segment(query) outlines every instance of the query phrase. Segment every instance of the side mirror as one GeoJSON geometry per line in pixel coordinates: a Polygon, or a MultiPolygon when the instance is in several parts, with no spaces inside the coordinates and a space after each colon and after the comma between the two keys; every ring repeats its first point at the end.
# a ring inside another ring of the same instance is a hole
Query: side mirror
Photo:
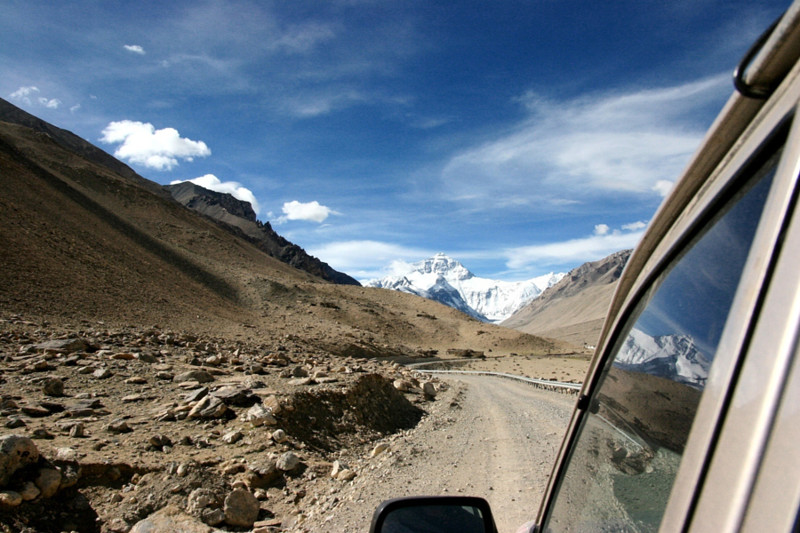
{"type": "Polygon", "coordinates": [[[448,496],[435,496],[431,497],[412,497],[387,500],[380,504],[374,513],[369,533],[497,533],[489,504],[485,499],[476,497],[448,496]]]}

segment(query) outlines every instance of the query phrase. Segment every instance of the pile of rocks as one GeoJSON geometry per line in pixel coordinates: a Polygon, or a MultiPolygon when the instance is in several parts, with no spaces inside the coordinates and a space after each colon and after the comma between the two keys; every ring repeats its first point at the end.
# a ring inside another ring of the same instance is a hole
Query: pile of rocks
{"type": "Polygon", "coordinates": [[[136,526],[141,520],[194,524],[199,532],[214,528],[251,528],[255,531],[280,531],[300,527],[310,486],[347,483],[358,477],[357,460],[345,458],[366,456],[376,441],[417,421],[425,404],[433,400],[441,384],[425,380],[401,366],[379,361],[337,357],[288,335],[261,345],[166,331],[159,328],[110,330],[100,327],[58,332],[39,324],[9,325],[0,320],[0,411],[10,452],[3,451],[0,466],[0,528],[42,530],[57,510],[62,518],[82,505],[97,515],[91,527],[75,523],[75,531],[146,531],[147,524],[136,526]]]}

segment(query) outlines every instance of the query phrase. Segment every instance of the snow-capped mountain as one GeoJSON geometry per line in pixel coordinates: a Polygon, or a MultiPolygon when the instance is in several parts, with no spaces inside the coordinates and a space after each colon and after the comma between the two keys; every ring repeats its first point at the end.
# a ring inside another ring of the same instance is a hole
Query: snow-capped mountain
{"type": "Polygon", "coordinates": [[[477,277],[457,261],[440,252],[433,257],[411,265],[411,270],[404,274],[366,282],[364,286],[377,287],[402,291],[434,300],[457,309],[483,321],[499,323],[536,297],[544,290],[561,279],[564,273],[552,273],[519,282],[508,282],[477,277]]]}
{"type": "Polygon", "coordinates": [[[697,388],[703,388],[708,377],[709,368],[711,363],[707,355],[699,350],[691,336],[681,335],[651,336],[637,329],[633,329],[629,334],[615,361],[616,365],[627,370],[644,372],[691,385],[697,388]]]}

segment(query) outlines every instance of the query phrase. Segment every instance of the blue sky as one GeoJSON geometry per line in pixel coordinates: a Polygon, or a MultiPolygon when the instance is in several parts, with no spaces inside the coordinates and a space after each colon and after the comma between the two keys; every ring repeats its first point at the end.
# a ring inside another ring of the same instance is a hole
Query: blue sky
{"type": "Polygon", "coordinates": [[[693,0],[592,2],[567,0],[406,1],[370,0],[59,2],[1,0],[0,96],[38,116],[72,131],[122,159],[142,175],[161,184],[192,179],[252,202],[260,220],[335,268],[362,280],[385,275],[404,265],[444,251],[481,276],[512,281],[569,269],[634,244],[731,92],[730,72],[754,39],[789,5],[788,1],[693,0]]]}

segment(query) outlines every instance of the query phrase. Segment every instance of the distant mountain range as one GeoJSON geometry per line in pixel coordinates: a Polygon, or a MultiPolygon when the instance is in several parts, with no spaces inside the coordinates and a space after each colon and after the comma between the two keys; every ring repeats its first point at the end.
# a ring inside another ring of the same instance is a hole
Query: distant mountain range
{"type": "Polygon", "coordinates": [[[562,278],[564,273],[551,273],[528,280],[516,282],[508,282],[477,277],[459,262],[440,252],[431,258],[413,264],[407,273],[366,282],[366,286],[384,288],[409,293],[440,302],[463,312],[482,321],[497,323],[504,320],[562,278]]]}

